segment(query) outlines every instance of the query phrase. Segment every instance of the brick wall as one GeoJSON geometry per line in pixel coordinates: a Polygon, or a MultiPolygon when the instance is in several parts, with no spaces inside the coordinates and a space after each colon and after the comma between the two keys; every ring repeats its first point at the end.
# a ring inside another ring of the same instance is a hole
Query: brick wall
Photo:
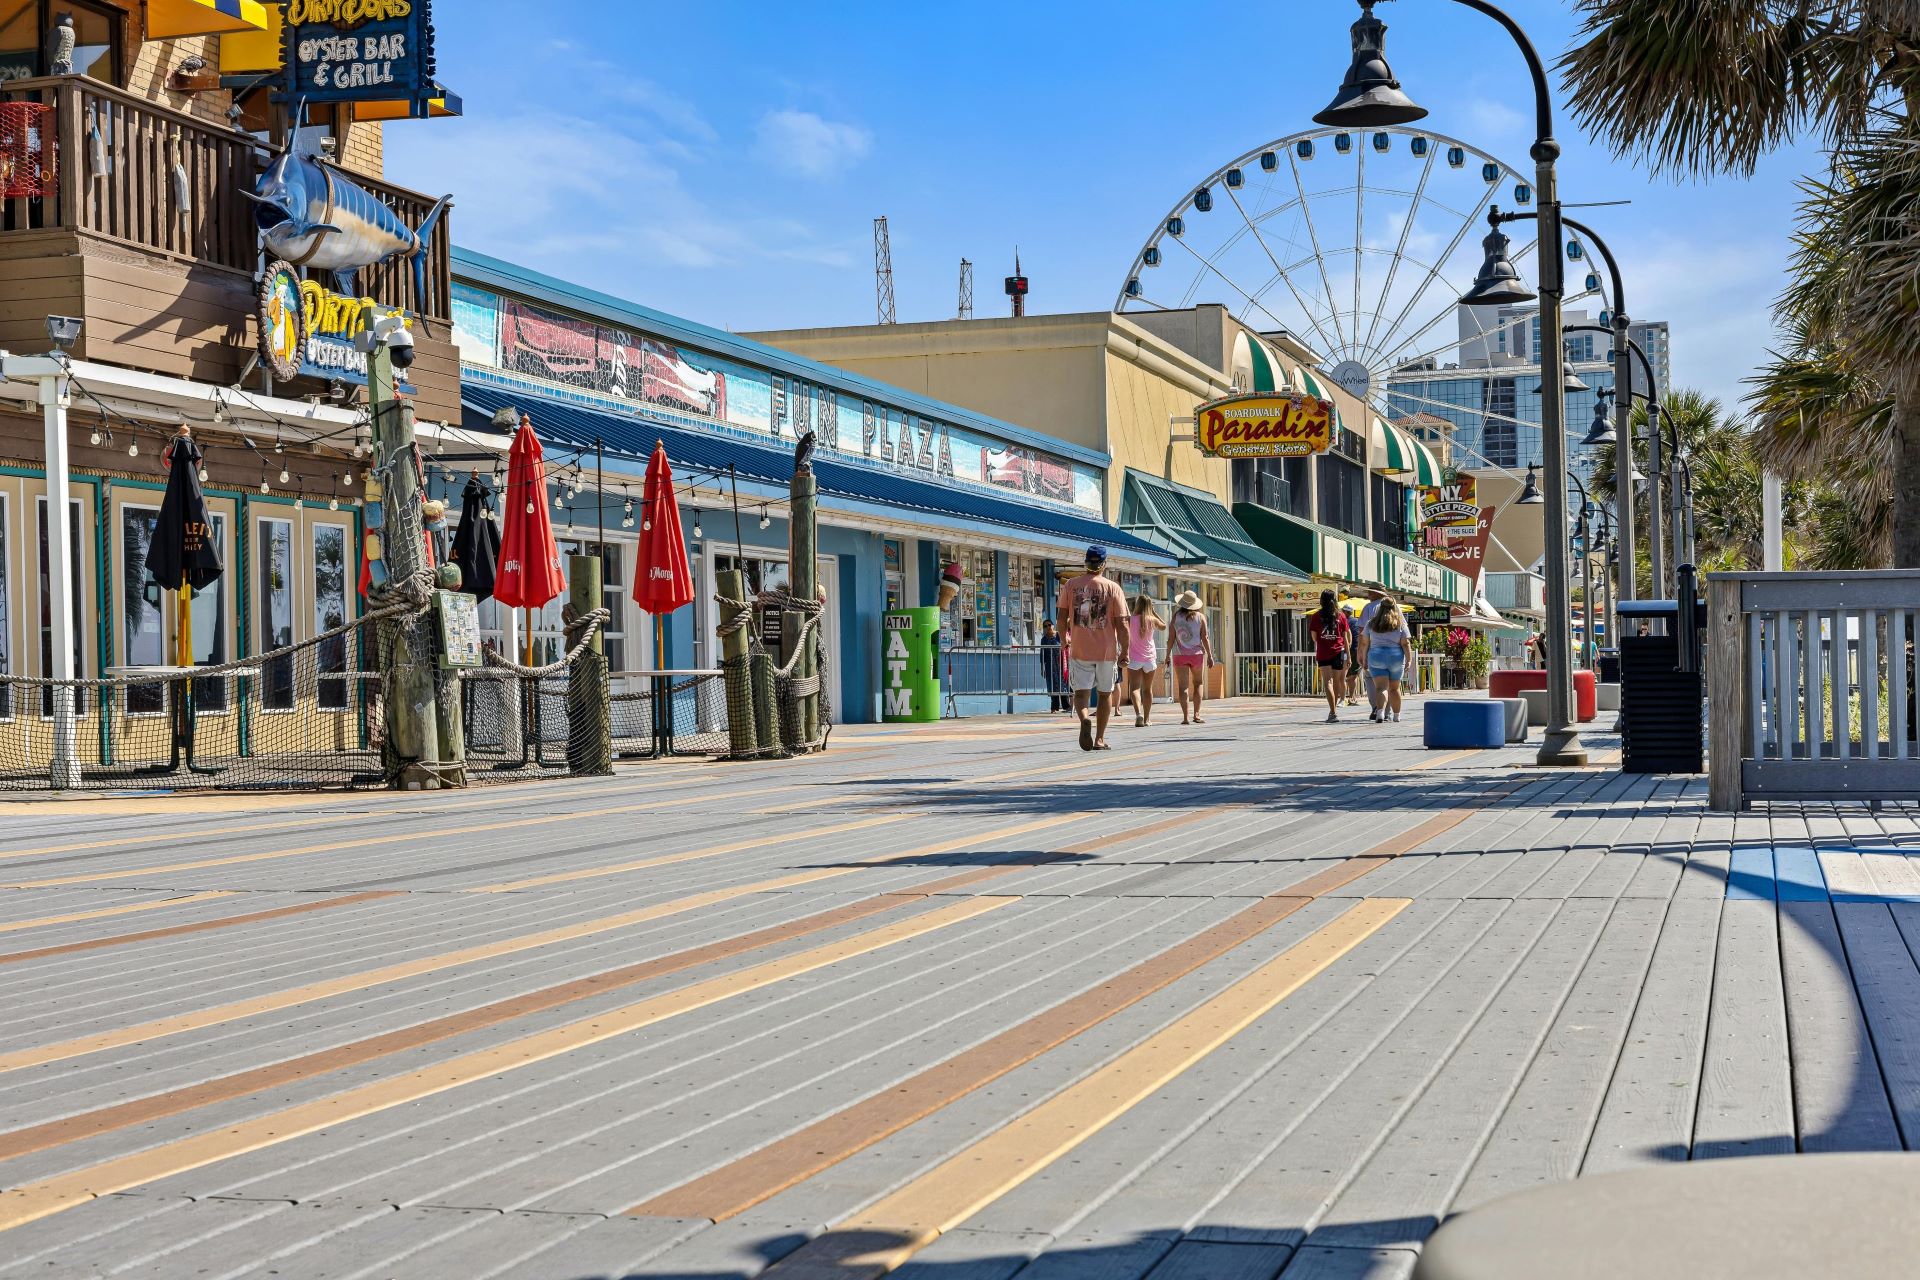
{"type": "MultiPolygon", "coordinates": [[[[223,90],[182,95],[167,88],[168,75],[189,57],[196,54],[207,60],[206,73],[218,70],[218,37],[209,36],[141,42],[134,56],[126,87],[130,93],[212,123],[224,125],[232,97],[223,90]]],[[[376,178],[384,177],[383,150],[383,125],[377,122],[353,124],[348,130],[339,154],[341,165],[350,171],[376,178]]]]}

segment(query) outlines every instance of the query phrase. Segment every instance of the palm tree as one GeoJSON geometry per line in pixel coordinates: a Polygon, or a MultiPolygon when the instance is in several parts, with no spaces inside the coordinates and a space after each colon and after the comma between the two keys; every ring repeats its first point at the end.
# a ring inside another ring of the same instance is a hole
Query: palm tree
{"type": "Polygon", "coordinates": [[[1887,498],[1888,549],[1893,564],[1920,567],[1920,288],[1920,122],[1920,14],[1909,0],[1579,0],[1583,38],[1561,61],[1577,117],[1616,151],[1671,176],[1751,175],[1761,157],[1801,134],[1813,134],[1829,149],[1829,173],[1808,183],[1800,242],[1792,265],[1795,278],[1776,306],[1790,342],[1762,373],[1754,399],[1764,427],[1790,469],[1830,466],[1851,423],[1884,422],[1885,465],[1853,470],[1887,498]],[[1852,406],[1844,414],[1807,413],[1795,390],[1814,392],[1813,404],[1852,406]],[[1848,395],[1819,398],[1848,378],[1858,380],[1848,395]],[[1885,404],[1884,414],[1865,414],[1865,403],[1885,404]]]}

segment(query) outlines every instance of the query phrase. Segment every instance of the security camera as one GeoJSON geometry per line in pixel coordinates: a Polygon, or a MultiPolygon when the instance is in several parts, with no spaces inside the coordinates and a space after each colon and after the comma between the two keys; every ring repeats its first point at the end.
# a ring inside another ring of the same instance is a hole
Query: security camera
{"type": "Polygon", "coordinates": [[[386,346],[390,350],[394,367],[401,369],[409,368],[414,360],[414,340],[406,325],[405,317],[395,314],[374,317],[370,327],[362,330],[354,337],[355,345],[360,351],[370,354],[379,346],[386,346]]]}
{"type": "Polygon", "coordinates": [[[56,349],[64,351],[79,339],[85,322],[80,318],[66,316],[50,315],[45,319],[48,336],[56,349]]]}
{"type": "Polygon", "coordinates": [[[410,331],[404,328],[398,328],[387,339],[387,344],[390,349],[393,365],[398,369],[408,369],[415,361],[415,343],[410,331]]]}

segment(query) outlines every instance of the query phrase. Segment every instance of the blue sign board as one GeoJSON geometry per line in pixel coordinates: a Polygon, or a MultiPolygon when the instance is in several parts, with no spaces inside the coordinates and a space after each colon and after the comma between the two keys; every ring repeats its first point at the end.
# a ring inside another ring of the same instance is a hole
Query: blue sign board
{"type": "Polygon", "coordinates": [[[426,114],[426,102],[441,92],[435,84],[431,0],[291,0],[284,25],[290,99],[316,103],[412,101],[418,115],[426,114]]]}

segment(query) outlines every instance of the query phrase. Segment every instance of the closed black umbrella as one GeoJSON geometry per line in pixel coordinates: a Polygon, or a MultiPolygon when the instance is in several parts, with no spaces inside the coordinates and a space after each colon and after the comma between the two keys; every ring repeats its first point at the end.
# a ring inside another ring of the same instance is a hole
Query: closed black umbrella
{"type": "Polygon", "coordinates": [[[463,590],[483,600],[491,596],[494,590],[501,539],[499,528],[486,510],[487,491],[474,475],[463,489],[461,520],[453,542],[451,561],[461,569],[463,590]]]}
{"type": "Polygon", "coordinates": [[[189,603],[192,591],[206,588],[220,577],[223,567],[198,475],[202,453],[184,429],[169,445],[162,458],[168,469],[168,482],[146,558],[146,576],[161,588],[180,591],[176,662],[184,667],[194,664],[189,603]]]}

